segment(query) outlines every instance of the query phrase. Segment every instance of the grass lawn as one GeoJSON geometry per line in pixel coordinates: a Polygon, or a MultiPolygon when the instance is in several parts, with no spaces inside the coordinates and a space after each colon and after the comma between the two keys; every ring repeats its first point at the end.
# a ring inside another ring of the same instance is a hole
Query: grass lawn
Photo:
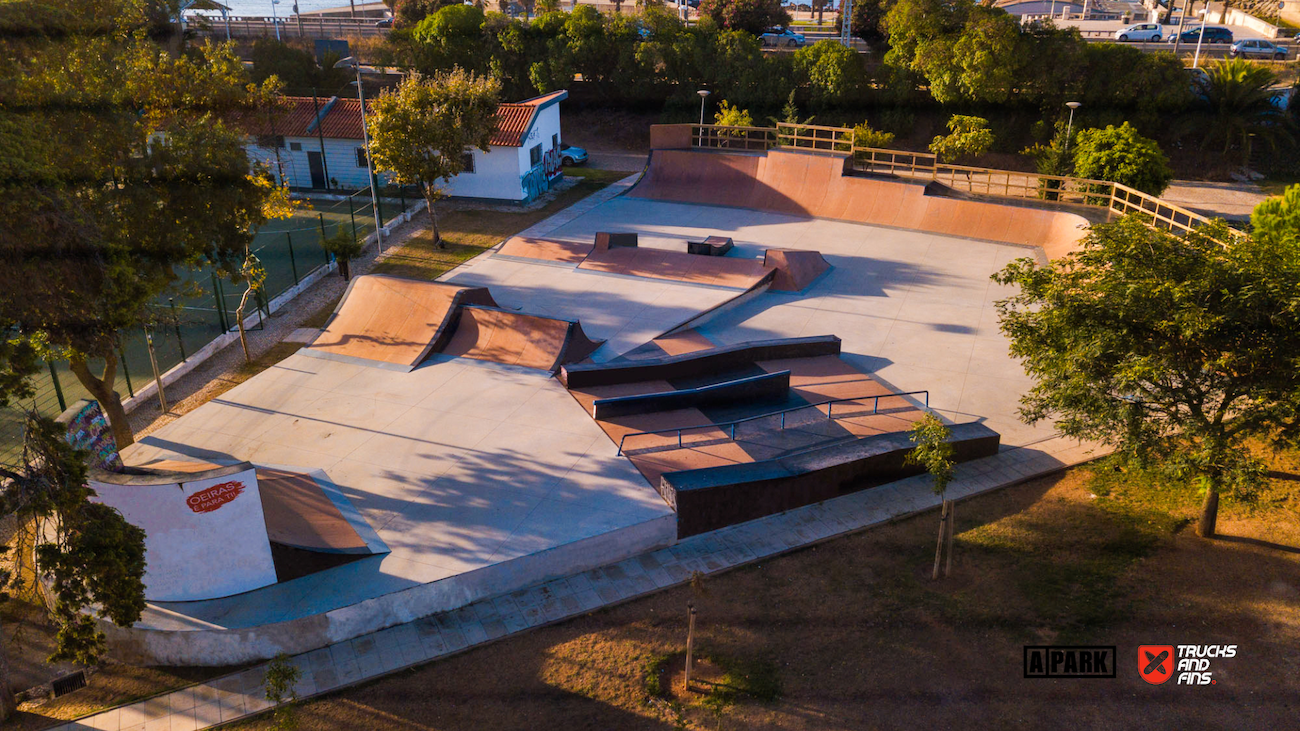
{"type": "MultiPolygon", "coordinates": [[[[566,175],[580,178],[578,183],[545,206],[533,211],[503,212],[496,210],[471,210],[439,211],[439,229],[447,245],[445,249],[435,248],[430,235],[424,234],[408,242],[374,267],[371,272],[424,279],[433,279],[514,234],[546,218],[610,184],[631,174],[626,172],[590,169],[568,169],[566,175]]],[[[421,213],[419,220],[427,223],[427,214],[421,213]]]]}
{"type": "MultiPolygon", "coordinates": [[[[1207,542],[1193,535],[1198,496],[1142,475],[1085,467],[966,501],[957,506],[957,546],[953,577],[935,583],[928,579],[938,515],[928,513],[544,628],[304,704],[296,711],[302,729],[548,729],[1135,728],[1264,728],[1295,719],[1300,675],[1300,459],[1294,453],[1274,460],[1270,487],[1251,504],[1227,501],[1221,512],[1220,531],[1235,538],[1207,542]],[[1134,669],[1138,644],[1237,643],[1235,659],[1214,661],[1214,687],[1147,686],[1134,669]],[[1021,675],[1024,644],[1097,644],[1118,646],[1117,679],[1027,680],[1021,675]],[[679,680],[688,600],[698,606],[697,657],[704,657],[698,692],[686,692],[679,680]]],[[[241,728],[271,728],[263,719],[241,728]]]]}

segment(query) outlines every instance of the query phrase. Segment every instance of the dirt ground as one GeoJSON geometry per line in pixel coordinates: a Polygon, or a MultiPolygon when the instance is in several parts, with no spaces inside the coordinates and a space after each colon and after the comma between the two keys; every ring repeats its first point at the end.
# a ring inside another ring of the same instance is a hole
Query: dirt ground
{"type": "MultiPolygon", "coordinates": [[[[1195,537],[1196,496],[1181,488],[1144,489],[1139,476],[1106,472],[1098,482],[1087,467],[963,502],[957,508],[957,546],[953,577],[934,583],[928,577],[938,517],[932,512],[538,630],[302,705],[296,712],[303,729],[327,729],[698,729],[993,728],[1283,728],[1300,713],[1300,475],[1294,456],[1278,461],[1269,489],[1253,504],[1228,504],[1220,517],[1221,541],[1195,537]],[[1236,658],[1213,661],[1213,686],[1147,685],[1135,670],[1138,644],[1236,643],[1236,658]],[[1022,659],[1025,644],[1098,644],[1118,647],[1116,679],[1059,680],[1023,679],[1022,659]],[[697,655],[706,658],[706,679],[720,684],[684,694],[679,677],[689,601],[698,607],[697,655]]],[[[241,728],[270,728],[264,720],[241,728]]]]}

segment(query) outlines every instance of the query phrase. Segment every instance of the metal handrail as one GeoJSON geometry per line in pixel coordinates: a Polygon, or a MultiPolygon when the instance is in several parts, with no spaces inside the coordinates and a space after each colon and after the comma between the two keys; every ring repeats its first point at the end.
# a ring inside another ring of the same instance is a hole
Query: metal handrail
{"type": "Polygon", "coordinates": [[[626,439],[630,437],[646,436],[676,432],[678,440],[678,449],[683,448],[682,435],[684,431],[712,428],[723,428],[730,427],[730,439],[735,441],[736,425],[760,419],[781,416],[781,430],[785,429],[785,414],[827,404],[827,419],[833,420],[833,405],[837,403],[859,401],[874,399],[872,414],[878,413],[880,399],[885,398],[924,395],[924,410],[929,410],[929,398],[928,389],[898,393],[890,393],[843,398],[829,399],[747,417],[729,422],[703,424],[681,427],[674,427],[657,430],[624,434],[619,441],[617,456],[622,456],[626,439]]]}

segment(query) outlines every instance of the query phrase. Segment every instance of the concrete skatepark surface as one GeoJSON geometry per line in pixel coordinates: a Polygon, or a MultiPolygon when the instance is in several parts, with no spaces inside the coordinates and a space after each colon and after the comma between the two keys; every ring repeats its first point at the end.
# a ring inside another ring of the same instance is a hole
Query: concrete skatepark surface
{"type": "MultiPolygon", "coordinates": [[[[124,451],[131,463],[159,459],[253,462],[315,475],[343,494],[390,552],[223,600],[152,604],[137,629],[112,635],[119,645],[158,662],[226,663],[309,649],[557,576],[621,560],[674,541],[673,514],[642,473],[653,466],[618,456],[610,434],[545,369],[517,367],[545,361],[512,345],[516,358],[476,359],[492,344],[459,342],[447,318],[455,293],[486,287],[492,303],[463,311],[519,313],[541,320],[580,324],[598,363],[655,351],[672,354],[755,340],[835,333],[845,345],[837,364],[801,372],[799,389],[878,388],[887,392],[930,390],[930,405],[953,421],[978,420],[1001,433],[1006,449],[1051,438],[1051,428],[1018,423],[1016,399],[1030,384],[998,330],[993,302],[1008,294],[988,277],[1014,258],[1043,255],[1032,247],[776,211],[667,201],[629,195],[615,198],[472,260],[439,279],[445,289],[404,309],[421,313],[392,324],[375,306],[347,314],[346,301],[316,345],[358,361],[296,354],[124,451]],[[640,256],[684,252],[686,242],[722,234],[736,241],[723,266],[761,267],[769,250],[793,251],[807,286],[797,293],[719,285],[717,280],[639,276],[635,270],[602,271],[585,266],[597,231],[635,232],[640,256]],[[815,252],[831,268],[820,270],[807,252],[815,252]],[[402,355],[383,360],[379,343],[402,355]],[[435,354],[430,343],[441,338],[449,344],[435,354]],[[396,371],[363,360],[397,364],[396,371]],[[346,353],[354,341],[366,350],[346,353]]],[[[731,442],[719,448],[750,460],[759,445],[731,442]]],[[[890,405],[900,426],[916,416],[915,404],[890,405]]],[[[386,286],[385,297],[410,301],[410,293],[386,286]]]]}

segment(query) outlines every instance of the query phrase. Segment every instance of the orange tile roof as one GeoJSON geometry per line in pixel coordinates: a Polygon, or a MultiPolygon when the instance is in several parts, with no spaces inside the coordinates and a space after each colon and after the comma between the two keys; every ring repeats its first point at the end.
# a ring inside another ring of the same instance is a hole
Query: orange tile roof
{"type": "MultiPolygon", "coordinates": [[[[520,147],[540,109],[567,97],[567,91],[558,91],[521,102],[500,104],[497,111],[497,128],[489,141],[492,146],[520,147]]],[[[318,97],[317,104],[322,113],[319,135],[329,138],[360,140],[363,136],[361,126],[361,106],[357,99],[318,97]]],[[[310,137],[318,134],[313,122],[315,114],[312,97],[283,97],[283,111],[275,117],[275,134],[286,137],[310,137]]],[[[270,134],[271,124],[265,116],[254,114],[244,118],[242,125],[249,134],[260,135],[270,134]]]]}

